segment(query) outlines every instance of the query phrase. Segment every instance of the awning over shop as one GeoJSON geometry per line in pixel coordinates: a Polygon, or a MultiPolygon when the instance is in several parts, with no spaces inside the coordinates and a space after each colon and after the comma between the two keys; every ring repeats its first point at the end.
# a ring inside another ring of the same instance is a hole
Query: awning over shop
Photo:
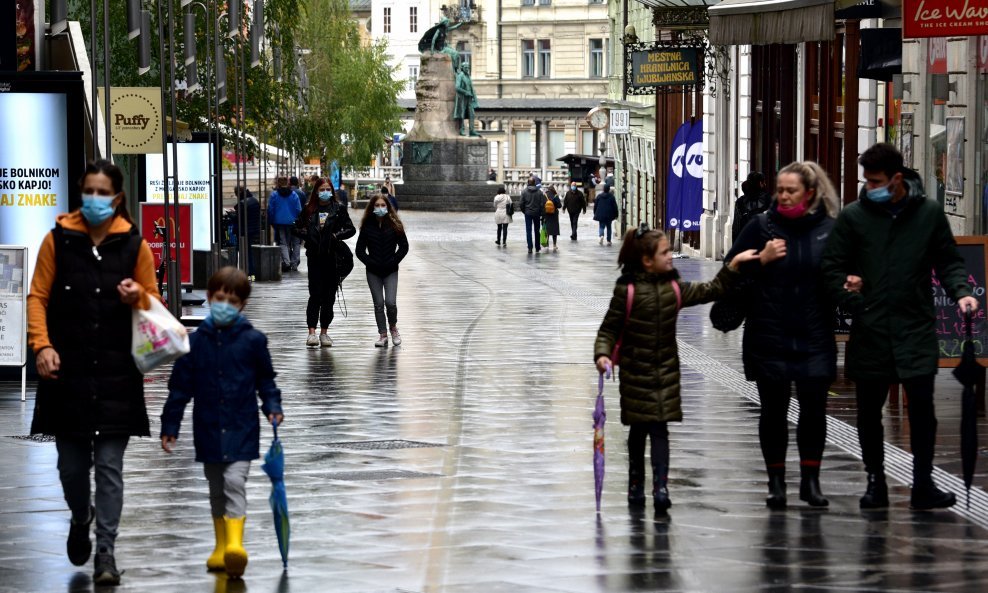
{"type": "Polygon", "coordinates": [[[718,45],[759,45],[777,43],[796,43],[808,41],[828,41],[834,39],[835,33],[834,0],[723,0],[708,9],[709,19],[709,41],[718,45]]]}

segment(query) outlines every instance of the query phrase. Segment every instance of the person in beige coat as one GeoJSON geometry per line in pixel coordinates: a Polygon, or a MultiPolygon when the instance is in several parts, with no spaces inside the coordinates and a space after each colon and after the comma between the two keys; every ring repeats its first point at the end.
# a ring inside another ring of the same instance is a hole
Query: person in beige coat
{"type": "Polygon", "coordinates": [[[498,187],[498,192],[493,201],[495,209],[494,219],[497,226],[497,237],[495,243],[499,246],[506,246],[508,230],[508,226],[512,221],[512,217],[508,210],[509,205],[512,205],[512,199],[507,193],[503,185],[498,187]]]}

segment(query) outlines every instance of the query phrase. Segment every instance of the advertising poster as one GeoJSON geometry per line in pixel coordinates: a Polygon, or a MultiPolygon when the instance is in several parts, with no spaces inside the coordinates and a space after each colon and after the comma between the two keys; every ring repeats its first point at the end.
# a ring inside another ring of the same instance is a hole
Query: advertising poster
{"type": "Polygon", "coordinates": [[[177,234],[174,217],[165,227],[165,209],[163,204],[142,203],[140,220],[141,224],[141,235],[147,242],[154,256],[154,264],[156,270],[160,268],[163,258],[166,227],[171,237],[170,245],[171,255],[175,258],[175,236],[179,237],[178,244],[181,259],[179,265],[181,280],[181,284],[192,284],[192,263],[193,255],[191,247],[192,211],[192,205],[179,205],[179,222],[177,234]]]}
{"type": "Polygon", "coordinates": [[[26,362],[26,309],[27,277],[25,267],[25,247],[0,246],[0,366],[23,366],[26,362]]]}
{"type": "Polygon", "coordinates": [[[691,126],[690,122],[685,122],[680,126],[675,135],[672,144],[668,175],[668,189],[666,199],[666,228],[673,229],[680,229],[680,218],[682,207],[682,190],[684,182],[684,164],[686,159],[687,141],[691,126]]]}
{"type": "MultiPolygon", "coordinates": [[[[160,154],[162,149],[162,130],[161,91],[159,87],[112,87],[110,100],[111,134],[113,145],[113,154],[160,154]]],[[[98,88],[100,105],[105,105],[104,88],[98,88]]]]}
{"type": "Polygon", "coordinates": [[[0,144],[0,244],[27,246],[30,259],[28,269],[32,270],[42,240],[53,227],[57,215],[68,211],[69,197],[69,186],[78,180],[70,178],[66,127],[67,95],[60,93],[40,93],[0,92],[0,130],[10,131],[9,137],[0,144]]]}
{"type": "Polygon", "coordinates": [[[913,168],[913,114],[910,112],[903,112],[900,116],[900,138],[901,146],[900,150],[903,155],[904,166],[908,168],[913,168]]]}
{"type": "Polygon", "coordinates": [[[703,149],[702,145],[703,131],[702,119],[698,119],[693,124],[687,137],[684,167],[685,173],[683,177],[680,218],[682,231],[698,231],[700,227],[700,221],[703,210],[702,202],[703,194],[703,183],[702,179],[703,163],[703,149]]]}
{"type": "MultiPolygon", "coordinates": [[[[212,193],[209,174],[210,144],[203,142],[177,143],[178,165],[178,203],[192,206],[192,249],[202,251],[209,251],[211,247],[211,235],[210,230],[213,223],[212,193]]],[[[160,154],[146,156],[145,191],[146,203],[164,203],[164,176],[162,170],[162,158],[160,154]]],[[[175,204],[176,193],[169,183],[169,202],[175,204]]],[[[170,170],[172,167],[172,144],[168,143],[167,149],[170,170]]]]}
{"type": "Polygon", "coordinates": [[[964,164],[964,117],[947,117],[946,122],[947,146],[946,181],[946,193],[954,195],[959,195],[963,194],[964,176],[963,172],[964,164]]]}

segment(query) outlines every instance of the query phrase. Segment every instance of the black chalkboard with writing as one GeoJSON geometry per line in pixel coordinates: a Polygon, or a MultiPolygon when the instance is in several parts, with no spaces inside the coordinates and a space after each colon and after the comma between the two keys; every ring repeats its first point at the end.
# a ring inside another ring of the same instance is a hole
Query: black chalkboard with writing
{"type": "MultiPolygon", "coordinates": [[[[988,328],[985,323],[987,312],[986,287],[988,287],[988,258],[985,253],[988,249],[988,237],[960,236],[955,238],[965,263],[969,282],[979,303],[979,310],[972,315],[972,337],[975,347],[975,351],[982,363],[988,363],[988,328]]],[[[932,290],[936,315],[936,330],[939,346],[940,367],[953,367],[959,363],[965,338],[966,326],[963,314],[959,312],[956,302],[947,295],[934,274],[932,290]]]]}

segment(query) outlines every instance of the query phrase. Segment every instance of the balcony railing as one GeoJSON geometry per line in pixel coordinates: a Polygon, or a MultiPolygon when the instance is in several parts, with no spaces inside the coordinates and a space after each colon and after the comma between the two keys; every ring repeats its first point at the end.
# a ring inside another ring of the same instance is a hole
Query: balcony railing
{"type": "Polygon", "coordinates": [[[443,17],[447,18],[453,23],[473,23],[480,22],[480,7],[473,3],[467,5],[442,5],[440,11],[443,17]]]}

